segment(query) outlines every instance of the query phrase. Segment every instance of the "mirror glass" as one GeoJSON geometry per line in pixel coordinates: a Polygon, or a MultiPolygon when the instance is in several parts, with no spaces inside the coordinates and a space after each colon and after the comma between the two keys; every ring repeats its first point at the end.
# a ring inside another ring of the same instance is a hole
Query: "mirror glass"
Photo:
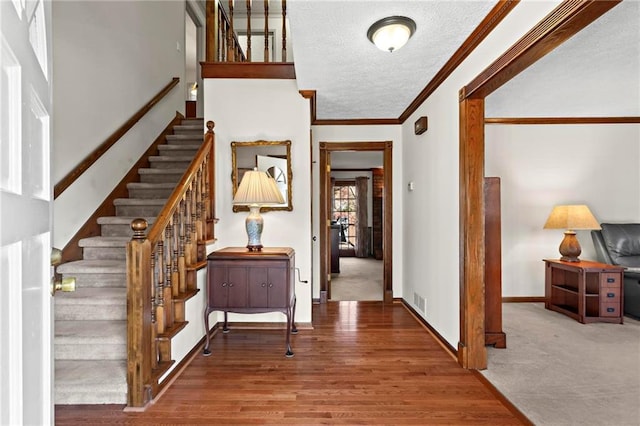
{"type": "MultiPolygon", "coordinates": [[[[264,171],[274,178],[278,187],[281,191],[285,202],[279,205],[261,207],[261,211],[285,210],[292,211],[292,185],[291,152],[291,141],[267,141],[261,140],[249,142],[231,142],[232,152],[232,184],[234,197],[245,172],[256,167],[259,171],[264,171]]],[[[233,205],[233,212],[249,210],[248,206],[241,206],[233,205]]]]}

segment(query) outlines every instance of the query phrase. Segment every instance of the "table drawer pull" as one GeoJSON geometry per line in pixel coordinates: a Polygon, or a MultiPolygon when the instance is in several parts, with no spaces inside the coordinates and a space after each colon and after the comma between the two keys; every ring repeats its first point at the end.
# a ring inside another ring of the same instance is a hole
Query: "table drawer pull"
{"type": "Polygon", "coordinates": [[[612,283],[616,282],[615,278],[607,278],[607,283],[612,283]]]}
{"type": "Polygon", "coordinates": [[[616,294],[614,293],[609,292],[606,296],[609,298],[617,297],[616,296],[616,294]]]}
{"type": "Polygon", "coordinates": [[[609,307],[605,310],[609,313],[611,313],[615,312],[615,308],[609,307]]]}

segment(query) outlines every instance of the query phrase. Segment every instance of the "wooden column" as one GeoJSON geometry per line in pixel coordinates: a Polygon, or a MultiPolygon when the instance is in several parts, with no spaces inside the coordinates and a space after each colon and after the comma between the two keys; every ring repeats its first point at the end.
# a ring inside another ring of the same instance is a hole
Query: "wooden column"
{"type": "Polygon", "coordinates": [[[460,156],[459,161],[460,187],[459,198],[460,220],[460,340],[458,344],[458,361],[466,369],[485,369],[487,365],[487,353],[484,344],[484,320],[485,312],[484,289],[484,194],[483,190],[484,174],[484,98],[473,99],[465,98],[461,91],[460,114],[460,156]]]}

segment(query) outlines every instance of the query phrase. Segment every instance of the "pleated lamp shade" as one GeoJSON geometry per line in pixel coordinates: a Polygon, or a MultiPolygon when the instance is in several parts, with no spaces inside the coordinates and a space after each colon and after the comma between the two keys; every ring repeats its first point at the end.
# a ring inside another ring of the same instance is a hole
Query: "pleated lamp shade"
{"type": "Polygon", "coordinates": [[[245,172],[233,200],[233,205],[249,205],[256,204],[261,206],[283,204],[284,200],[283,196],[273,178],[268,176],[266,172],[255,170],[245,172]]]}

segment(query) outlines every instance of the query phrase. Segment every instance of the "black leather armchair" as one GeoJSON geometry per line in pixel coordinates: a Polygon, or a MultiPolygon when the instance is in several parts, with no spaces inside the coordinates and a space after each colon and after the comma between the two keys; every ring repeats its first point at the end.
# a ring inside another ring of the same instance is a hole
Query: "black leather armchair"
{"type": "Polygon", "coordinates": [[[601,223],[602,230],[590,231],[599,261],[603,263],[618,265],[625,267],[624,278],[624,313],[640,319],[640,223],[617,224],[601,223]]]}

